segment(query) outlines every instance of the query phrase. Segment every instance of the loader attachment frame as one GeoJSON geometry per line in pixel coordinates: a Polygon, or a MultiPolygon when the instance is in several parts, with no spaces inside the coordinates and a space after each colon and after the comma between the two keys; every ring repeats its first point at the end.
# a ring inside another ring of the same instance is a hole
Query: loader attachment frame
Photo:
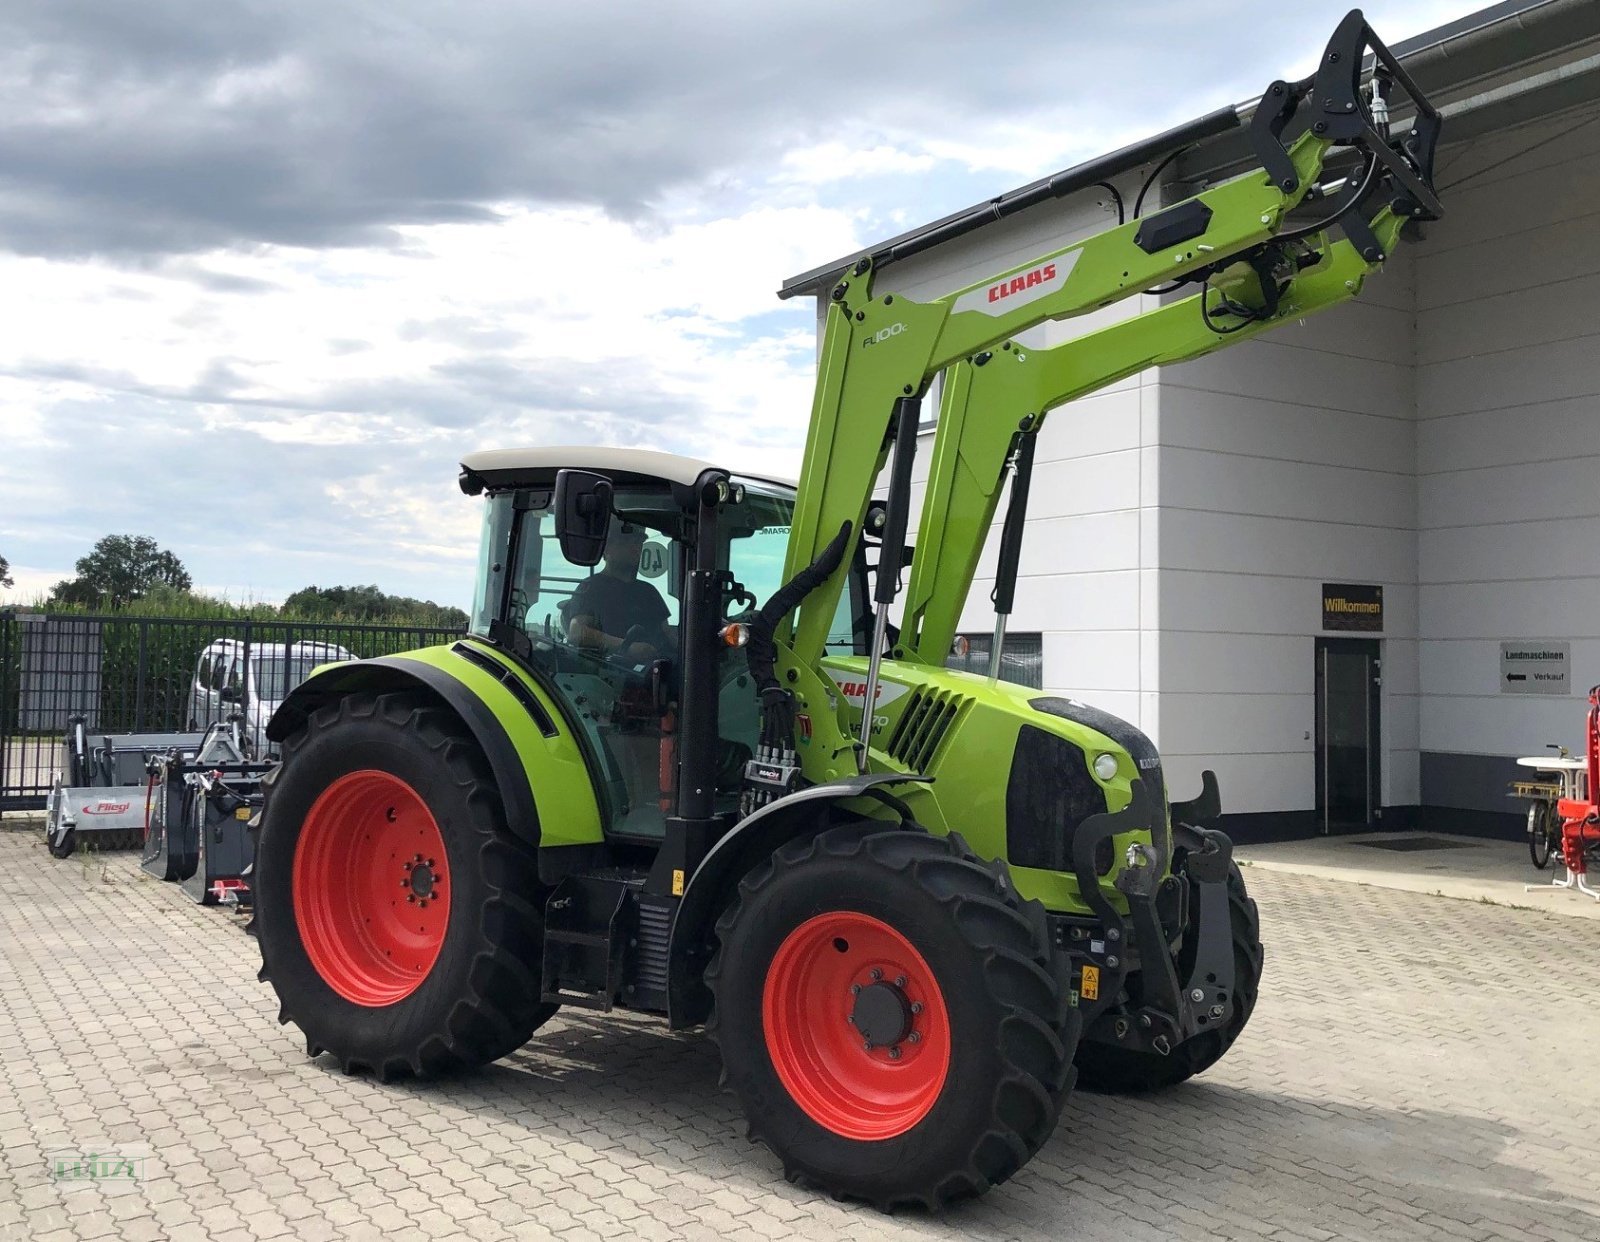
{"type": "MultiPolygon", "coordinates": [[[[1249,128],[1260,167],[1145,217],[1130,220],[936,299],[921,301],[872,291],[880,263],[864,257],[830,289],[814,401],[785,569],[786,580],[818,563],[828,544],[849,528],[843,560],[774,629],[778,671],[798,700],[825,703],[831,690],[818,664],[873,491],[895,442],[915,450],[915,437],[901,429],[936,374],[948,371],[902,632],[890,640],[884,620],[897,583],[876,592],[879,614],[868,685],[882,656],[942,664],[1018,437],[1034,435],[1046,410],[1144,369],[1203,356],[1279,324],[1352,298],[1398,242],[1402,224],[1442,213],[1431,179],[1440,116],[1357,10],[1341,21],[1311,78],[1270,84],[1249,128]],[[1200,292],[1048,350],[1023,350],[1012,338],[1046,321],[1073,318],[1156,288],[1195,284],[1200,292]],[[1390,133],[1391,104],[1415,113],[1405,133],[1390,133]]],[[[829,712],[812,712],[813,737],[803,756],[808,780],[835,780],[866,765],[866,741],[847,737],[829,712]]],[[[896,470],[888,495],[889,530],[904,529],[911,472],[896,470]]],[[[883,553],[899,569],[898,548],[883,553]]]]}

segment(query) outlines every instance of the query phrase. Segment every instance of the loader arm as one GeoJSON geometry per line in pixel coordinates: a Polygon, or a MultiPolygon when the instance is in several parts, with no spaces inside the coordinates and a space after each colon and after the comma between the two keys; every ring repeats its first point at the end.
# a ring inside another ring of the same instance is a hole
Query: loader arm
{"type": "MultiPolygon", "coordinates": [[[[1225,320],[1212,310],[1202,317],[1201,300],[1216,302],[1222,281],[1203,292],[1050,348],[1028,349],[1013,341],[954,365],[946,375],[936,439],[918,532],[917,553],[906,590],[897,658],[940,666],[949,652],[1004,485],[1007,461],[1022,436],[1038,435],[1048,411],[1151,367],[1196,359],[1254,338],[1288,320],[1298,320],[1355,298],[1378,262],[1365,259],[1348,239],[1335,242],[1323,235],[1307,250],[1315,262],[1294,275],[1279,292],[1276,311],[1258,318],[1225,320]]],[[[1404,221],[1386,206],[1370,227],[1385,252],[1392,251],[1404,221]]],[[[1248,288],[1232,295],[1241,304],[1266,312],[1248,288]]]]}
{"type": "Polygon", "coordinates": [[[841,276],[829,295],[816,389],[785,564],[785,579],[825,563],[831,570],[775,628],[776,674],[808,710],[816,735],[805,759],[808,779],[834,779],[857,765],[841,756],[865,753],[819,705],[832,695],[819,663],[873,491],[897,438],[904,451],[889,488],[889,522],[879,571],[867,698],[873,693],[909,506],[909,464],[920,401],[934,375],[953,369],[933,447],[933,467],[907,610],[912,623],[893,653],[940,663],[973,576],[1002,482],[1004,461],[1024,415],[1031,431],[1047,409],[1153,365],[1202,355],[1354,295],[1364,277],[1387,257],[1407,219],[1435,219],[1442,212],[1431,182],[1440,118],[1357,10],[1341,21],[1313,77],[1270,85],[1248,121],[1258,169],[932,301],[873,294],[874,278],[895,253],[864,258],[841,276]],[[1172,281],[1196,283],[1202,292],[1050,350],[1027,351],[996,366],[997,353],[1016,355],[1010,338],[1043,322],[1077,317],[1172,281]],[[1398,85],[1415,116],[1391,135],[1387,100],[1398,85]]]}
{"type": "MultiPolygon", "coordinates": [[[[1150,218],[1131,221],[936,300],[920,302],[892,294],[872,297],[873,266],[861,264],[832,290],[784,577],[788,578],[813,562],[846,520],[858,527],[892,442],[891,425],[899,398],[920,396],[937,373],[1042,322],[1076,317],[1232,258],[1270,240],[1317,179],[1330,142],[1307,133],[1288,148],[1297,176],[1296,189],[1286,190],[1257,173],[1235,179],[1150,218]],[[1167,216],[1204,223],[1203,231],[1168,247],[1147,251],[1150,240],[1141,231],[1167,216]]],[[[820,654],[845,575],[839,573],[805,600],[796,617],[793,646],[797,658],[811,662],[820,654]]]]}

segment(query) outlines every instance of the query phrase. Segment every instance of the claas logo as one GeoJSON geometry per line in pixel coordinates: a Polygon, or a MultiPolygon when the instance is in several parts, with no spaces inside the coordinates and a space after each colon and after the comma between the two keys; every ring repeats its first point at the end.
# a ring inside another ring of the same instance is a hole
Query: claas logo
{"type": "Polygon", "coordinates": [[[1057,274],[1056,263],[1045,264],[1026,273],[1001,282],[989,287],[987,296],[989,302],[994,303],[1029,288],[1054,280],[1057,274]]]}

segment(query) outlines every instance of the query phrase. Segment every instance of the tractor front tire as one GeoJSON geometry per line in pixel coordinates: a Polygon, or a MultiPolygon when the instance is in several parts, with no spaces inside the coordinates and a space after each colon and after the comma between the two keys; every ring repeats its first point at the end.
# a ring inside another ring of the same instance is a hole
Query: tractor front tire
{"type": "Polygon", "coordinates": [[[357,694],[318,710],[284,746],[284,761],[266,777],[253,881],[254,923],[263,959],[261,978],[270,982],[281,1001],[280,1022],[294,1021],[306,1036],[308,1055],[331,1052],[346,1072],[367,1071],[387,1080],[408,1074],[426,1078],[481,1066],[515,1051],[557,1009],[540,1001],[542,918],[535,849],[509,832],[501,797],[482,753],[454,716],[413,696],[357,694]]]}
{"type": "Polygon", "coordinates": [[[726,1081],[741,1100],[751,1131],[779,1156],[788,1179],[891,1210],[907,1205],[933,1210],[983,1192],[1014,1174],[1050,1137],[1072,1080],[1071,1060],[1079,1024],[1053,971],[1043,909],[1016,896],[1003,865],[984,866],[958,837],[854,824],[785,845],[741,881],[736,899],[717,924],[718,950],[706,977],[716,1002],[709,1028],[722,1053],[726,1081]]]}
{"type": "MultiPolygon", "coordinates": [[[[1249,897],[1237,864],[1231,865],[1227,883],[1235,976],[1233,1010],[1226,1023],[1216,1029],[1203,1031],[1176,1046],[1167,1056],[1123,1048],[1088,1035],[1080,1044],[1077,1053],[1078,1085],[1091,1092],[1111,1094],[1141,1094],[1172,1087],[1210,1068],[1226,1054],[1246,1025],[1256,1003],[1264,959],[1256,903],[1249,897]]],[[[1188,977],[1188,961],[1179,959],[1179,981],[1188,977]]]]}

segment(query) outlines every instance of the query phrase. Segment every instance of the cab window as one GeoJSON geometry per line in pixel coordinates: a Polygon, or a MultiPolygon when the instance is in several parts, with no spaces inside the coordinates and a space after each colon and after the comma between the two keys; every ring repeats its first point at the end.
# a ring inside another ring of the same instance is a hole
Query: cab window
{"type": "MultiPolygon", "coordinates": [[[[734,601],[729,608],[734,613],[763,606],[783,584],[793,502],[792,494],[775,492],[758,483],[746,483],[746,501],[737,510],[739,525],[731,527],[727,567],[755,603],[734,601]]],[[[842,592],[826,642],[828,654],[852,654],[857,650],[854,632],[854,583],[842,592]]]]}

